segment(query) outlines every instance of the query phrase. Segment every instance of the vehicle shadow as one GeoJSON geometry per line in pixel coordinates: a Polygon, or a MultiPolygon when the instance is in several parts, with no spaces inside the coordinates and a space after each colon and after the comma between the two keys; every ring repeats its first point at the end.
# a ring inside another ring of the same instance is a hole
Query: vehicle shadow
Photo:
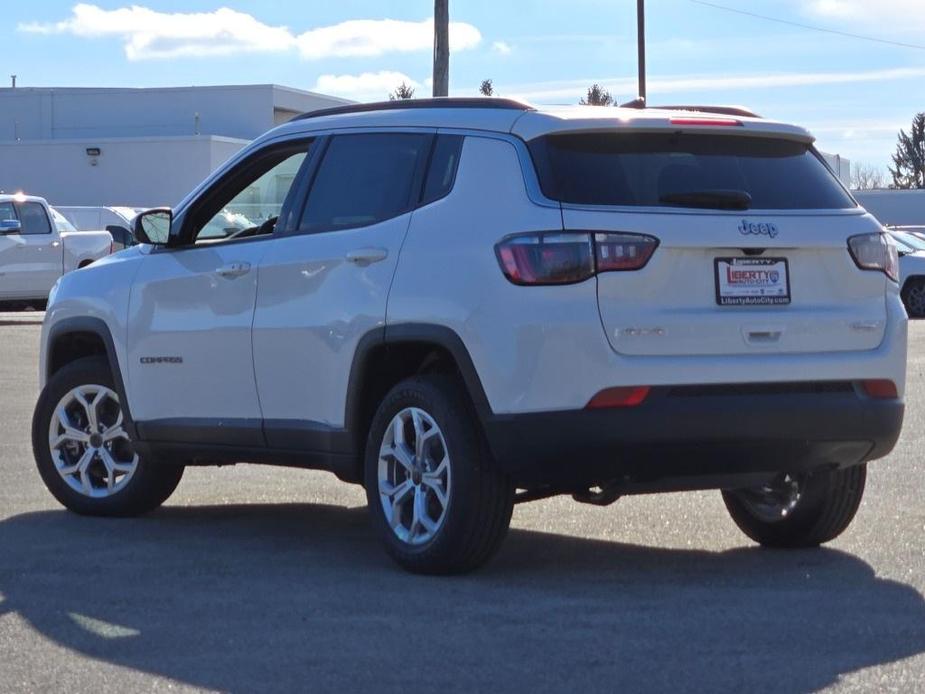
{"type": "Polygon", "coordinates": [[[722,552],[657,549],[536,532],[512,531],[499,557],[482,571],[466,577],[434,578],[407,575],[389,563],[368,526],[365,509],[297,504],[165,508],[145,518],[129,520],[84,519],[60,510],[14,516],[0,523],[0,611],[17,613],[43,635],[89,657],[198,686],[228,691],[399,689],[455,691],[596,691],[683,690],[811,691],[833,683],[843,674],[925,653],[925,600],[913,587],[878,578],[867,563],[831,548],[787,553],[748,548],[722,552]]]}

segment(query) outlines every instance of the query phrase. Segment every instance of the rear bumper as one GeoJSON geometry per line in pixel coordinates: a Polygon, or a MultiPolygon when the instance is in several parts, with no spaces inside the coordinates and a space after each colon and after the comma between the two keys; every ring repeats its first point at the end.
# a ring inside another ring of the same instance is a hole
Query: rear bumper
{"type": "Polygon", "coordinates": [[[870,399],[850,383],[818,386],[693,386],[655,388],[646,401],[637,407],[602,410],[584,410],[492,416],[485,424],[489,444],[497,462],[523,488],[550,486],[564,489],[584,487],[621,480],[640,489],[719,487],[733,484],[738,476],[800,472],[823,466],[850,466],[888,455],[900,435],[904,412],[903,399],[870,399]]]}

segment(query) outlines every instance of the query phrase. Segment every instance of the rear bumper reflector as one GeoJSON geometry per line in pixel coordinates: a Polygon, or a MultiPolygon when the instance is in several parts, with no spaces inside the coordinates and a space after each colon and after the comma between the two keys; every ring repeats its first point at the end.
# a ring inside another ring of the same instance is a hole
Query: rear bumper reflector
{"type": "Polygon", "coordinates": [[[593,396],[586,406],[586,409],[600,409],[624,407],[632,407],[640,405],[648,396],[651,389],[649,386],[631,386],[627,387],[615,387],[606,389],[599,392],[593,396]]]}
{"type": "Polygon", "coordinates": [[[873,379],[862,381],[862,386],[865,392],[869,397],[879,399],[894,399],[898,398],[898,391],[894,382],[887,379],[873,379]]]}

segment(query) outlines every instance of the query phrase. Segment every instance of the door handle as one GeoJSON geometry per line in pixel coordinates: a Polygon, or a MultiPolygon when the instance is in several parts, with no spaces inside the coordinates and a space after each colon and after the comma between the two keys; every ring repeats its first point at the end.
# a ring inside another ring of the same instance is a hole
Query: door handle
{"type": "Polygon", "coordinates": [[[234,262],[220,268],[215,272],[220,276],[227,279],[233,279],[244,275],[249,272],[251,267],[250,263],[244,262],[234,262]]]}
{"type": "Polygon", "coordinates": [[[388,255],[388,251],[383,248],[362,248],[350,251],[345,255],[345,259],[349,262],[361,267],[365,267],[376,262],[384,260],[388,255]]]}

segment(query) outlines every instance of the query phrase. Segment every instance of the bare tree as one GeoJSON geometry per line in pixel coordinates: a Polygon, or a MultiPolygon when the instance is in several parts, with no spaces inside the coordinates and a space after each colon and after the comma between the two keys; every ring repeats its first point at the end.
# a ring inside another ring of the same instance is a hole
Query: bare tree
{"type": "Polygon", "coordinates": [[[433,74],[433,90],[432,95],[435,97],[448,95],[449,64],[449,21],[448,0],[434,0],[434,51],[433,74]]]}
{"type": "Polygon", "coordinates": [[[414,97],[415,89],[403,82],[395,89],[395,91],[389,94],[389,100],[396,100],[413,99],[414,97]]]}
{"type": "Polygon", "coordinates": [[[480,94],[484,96],[494,96],[495,94],[493,83],[492,79],[486,79],[481,82],[479,90],[480,94]]]}
{"type": "Polygon", "coordinates": [[[584,105],[609,106],[613,105],[614,101],[611,94],[599,84],[595,83],[588,89],[586,98],[581,98],[579,104],[584,105]]]}
{"type": "Polygon", "coordinates": [[[885,179],[883,171],[880,168],[868,163],[858,162],[851,165],[850,185],[853,190],[869,190],[885,188],[885,179]]]}

